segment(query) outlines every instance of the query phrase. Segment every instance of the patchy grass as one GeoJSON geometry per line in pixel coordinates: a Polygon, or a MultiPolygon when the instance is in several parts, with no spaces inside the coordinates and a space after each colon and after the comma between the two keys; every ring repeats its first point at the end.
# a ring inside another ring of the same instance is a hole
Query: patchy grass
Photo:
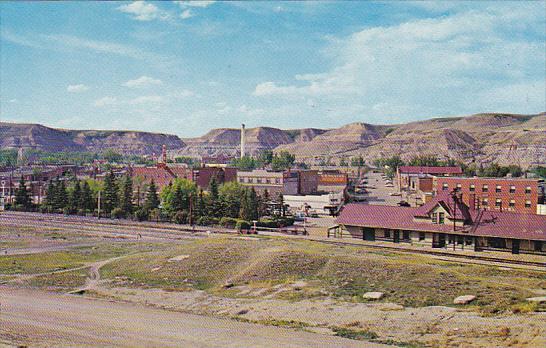
{"type": "Polygon", "coordinates": [[[277,238],[252,241],[221,237],[214,237],[174,247],[168,250],[145,255],[137,255],[108,264],[102,271],[104,278],[125,277],[125,282],[136,286],[169,287],[175,288],[187,285],[219,295],[241,297],[235,289],[225,289],[221,286],[228,281],[234,285],[261,288],[302,280],[310,284],[302,289],[280,292],[275,297],[296,301],[331,294],[335,298],[347,301],[365,302],[361,294],[370,291],[380,291],[386,294],[384,301],[414,307],[437,305],[453,306],[452,302],[455,297],[467,294],[477,295],[477,301],[465,307],[471,308],[475,307],[486,313],[492,314],[508,310],[532,295],[531,289],[546,288],[546,279],[543,273],[530,271],[501,270],[495,267],[440,261],[418,255],[387,253],[369,253],[361,248],[350,246],[336,246],[304,240],[289,240],[277,238]],[[168,259],[178,255],[190,255],[187,259],[177,262],[168,262],[168,259]]]}
{"type": "Polygon", "coordinates": [[[83,268],[83,269],[39,276],[28,279],[24,283],[30,287],[43,288],[47,288],[48,290],[61,291],[65,292],[79,288],[85,285],[86,280],[89,275],[89,268],[83,268]]]}
{"type": "Polygon", "coordinates": [[[355,330],[346,328],[334,327],[332,329],[335,333],[336,336],[342,337],[355,340],[364,340],[369,341],[375,339],[379,337],[375,332],[367,330],[355,330]]]}
{"type": "Polygon", "coordinates": [[[142,252],[150,249],[153,245],[136,243],[118,243],[110,244],[102,243],[95,246],[76,247],[61,251],[19,255],[0,255],[0,269],[3,275],[28,274],[37,274],[69,269],[83,266],[87,263],[123,255],[134,252],[142,252]]]}

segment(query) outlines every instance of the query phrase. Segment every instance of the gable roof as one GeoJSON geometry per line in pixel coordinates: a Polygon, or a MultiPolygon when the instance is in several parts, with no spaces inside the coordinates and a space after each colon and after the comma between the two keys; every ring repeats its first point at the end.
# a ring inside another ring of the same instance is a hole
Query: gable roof
{"type": "Polygon", "coordinates": [[[472,221],[472,215],[468,207],[460,200],[458,200],[456,205],[451,196],[449,192],[441,192],[428,202],[421,206],[415,209],[415,216],[422,217],[428,217],[430,212],[439,204],[443,206],[450,216],[452,218],[459,220],[472,221]]]}
{"type": "Polygon", "coordinates": [[[399,166],[399,172],[403,174],[462,174],[463,172],[460,166],[455,166],[451,167],[433,166],[399,166]]]}
{"type": "Polygon", "coordinates": [[[413,220],[420,208],[372,205],[354,203],[344,206],[336,222],[342,225],[351,226],[367,227],[443,233],[462,234],[470,236],[497,237],[546,241],[546,215],[521,214],[509,212],[479,211],[474,210],[469,212],[474,218],[474,222],[470,225],[458,227],[454,230],[452,224],[434,224],[426,222],[421,222],[413,220]]]}

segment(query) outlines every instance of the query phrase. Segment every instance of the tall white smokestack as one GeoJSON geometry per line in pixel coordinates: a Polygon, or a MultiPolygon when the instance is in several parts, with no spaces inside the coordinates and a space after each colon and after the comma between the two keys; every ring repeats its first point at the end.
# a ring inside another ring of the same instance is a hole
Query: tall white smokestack
{"type": "Polygon", "coordinates": [[[242,124],[241,126],[241,130],[240,153],[241,158],[243,158],[245,155],[245,124],[242,124]]]}

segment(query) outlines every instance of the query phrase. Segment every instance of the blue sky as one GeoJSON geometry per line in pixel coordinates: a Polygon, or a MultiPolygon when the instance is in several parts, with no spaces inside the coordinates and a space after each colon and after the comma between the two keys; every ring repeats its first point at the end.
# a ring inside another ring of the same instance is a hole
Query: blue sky
{"type": "Polygon", "coordinates": [[[1,45],[0,50],[0,117],[2,121],[42,123],[49,126],[80,129],[128,129],[173,133],[184,137],[200,135],[213,128],[263,125],[284,128],[318,127],[331,128],[353,122],[394,123],[444,116],[491,112],[536,113],[546,111],[546,39],[545,2],[352,2],[183,2],[0,2],[1,45]]]}

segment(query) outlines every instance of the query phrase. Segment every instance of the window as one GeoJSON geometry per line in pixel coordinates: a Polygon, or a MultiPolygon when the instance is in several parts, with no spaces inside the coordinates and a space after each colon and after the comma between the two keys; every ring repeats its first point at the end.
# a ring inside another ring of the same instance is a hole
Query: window
{"type": "Polygon", "coordinates": [[[531,206],[531,202],[530,200],[526,200],[525,203],[525,208],[530,208],[531,206]]]}
{"type": "Polygon", "coordinates": [[[483,185],[482,188],[482,192],[488,192],[488,185],[483,185]]]}
{"type": "Polygon", "coordinates": [[[516,191],[516,187],[512,185],[511,187],[510,185],[510,189],[509,192],[511,193],[515,193],[516,191]]]}
{"type": "Polygon", "coordinates": [[[276,180],[275,178],[275,183],[278,184],[280,184],[280,180],[278,177],[276,180]]]}
{"type": "Polygon", "coordinates": [[[410,240],[410,232],[408,231],[403,231],[403,240],[410,240]]]}
{"type": "Polygon", "coordinates": [[[515,200],[510,200],[509,205],[509,207],[514,208],[515,206],[515,200]]]}
{"type": "Polygon", "coordinates": [[[433,224],[437,224],[437,212],[436,214],[435,212],[431,214],[431,221],[433,224]]]}
{"type": "Polygon", "coordinates": [[[385,238],[389,238],[391,237],[390,232],[390,230],[386,229],[388,230],[385,230],[384,234],[385,238]]]}
{"type": "Polygon", "coordinates": [[[244,178],[239,178],[239,182],[242,183],[244,182],[244,178]]]}
{"type": "Polygon", "coordinates": [[[442,187],[442,190],[448,190],[449,186],[447,183],[444,183],[442,187]]]}
{"type": "Polygon", "coordinates": [[[502,205],[502,200],[500,199],[496,199],[495,204],[496,207],[501,207],[502,205]]]}
{"type": "Polygon", "coordinates": [[[262,179],[261,178],[257,178],[257,183],[262,183],[262,179]]]}
{"type": "Polygon", "coordinates": [[[531,192],[531,187],[529,186],[528,185],[525,189],[525,193],[528,194],[532,193],[531,192]]]}
{"type": "Polygon", "coordinates": [[[419,235],[419,241],[424,241],[425,239],[425,234],[424,232],[420,232],[419,235]]]}
{"type": "Polygon", "coordinates": [[[496,193],[498,193],[502,192],[502,186],[501,185],[497,185],[496,188],[496,193]]]}
{"type": "Polygon", "coordinates": [[[471,193],[472,192],[475,192],[475,185],[473,184],[471,184],[469,189],[471,193]]]}
{"type": "Polygon", "coordinates": [[[445,215],[442,211],[440,214],[439,212],[439,216],[438,223],[440,224],[444,224],[445,219],[445,215]]]}
{"type": "Polygon", "coordinates": [[[487,198],[483,198],[482,201],[482,205],[485,207],[489,206],[488,205],[488,200],[487,198]]]}

